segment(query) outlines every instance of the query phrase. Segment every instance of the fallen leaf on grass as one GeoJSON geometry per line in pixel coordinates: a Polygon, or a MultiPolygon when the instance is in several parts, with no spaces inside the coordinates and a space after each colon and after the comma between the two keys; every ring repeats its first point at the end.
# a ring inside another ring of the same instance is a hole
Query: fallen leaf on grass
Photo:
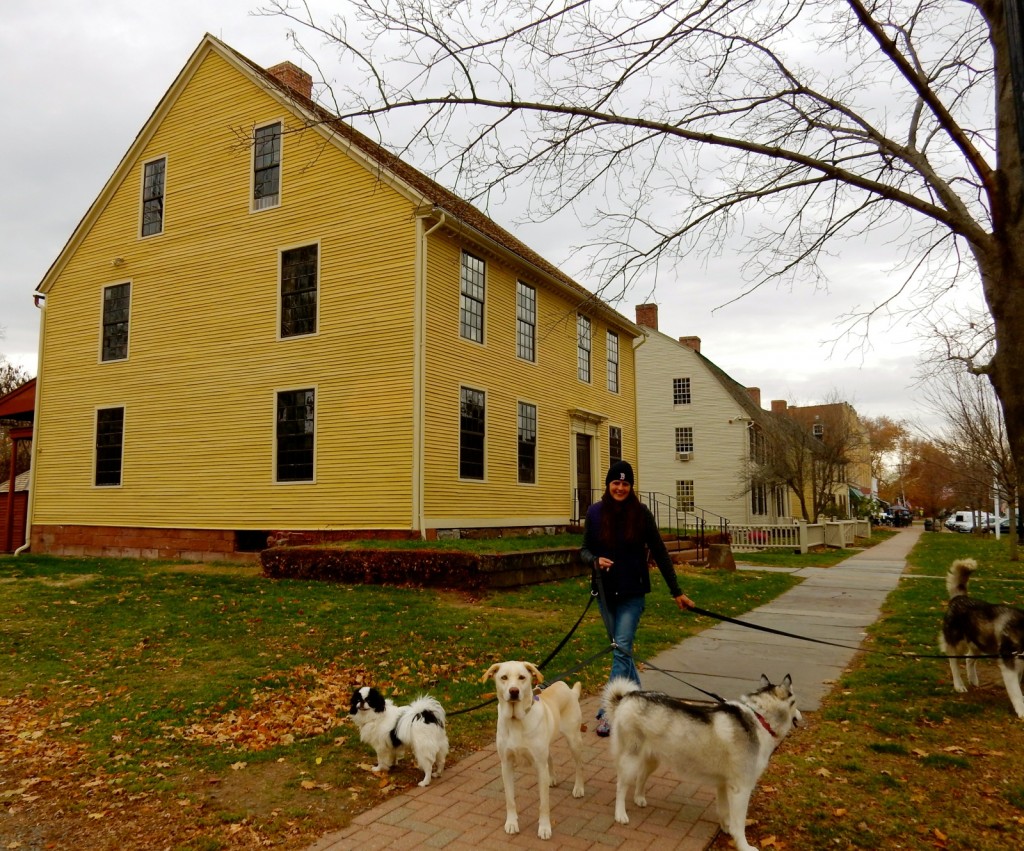
{"type": "Polygon", "coordinates": [[[239,761],[230,765],[231,769],[236,771],[243,769],[247,767],[247,762],[243,761],[239,761]]]}

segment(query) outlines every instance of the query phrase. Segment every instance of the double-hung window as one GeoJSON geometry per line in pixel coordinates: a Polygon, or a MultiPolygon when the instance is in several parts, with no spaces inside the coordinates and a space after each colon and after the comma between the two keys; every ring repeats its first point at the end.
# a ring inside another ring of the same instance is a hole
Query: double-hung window
{"type": "Polygon", "coordinates": [[[592,331],[590,318],[582,315],[577,315],[577,344],[578,366],[578,377],[580,381],[590,383],[591,377],[591,361],[592,331]]]}
{"type": "Polygon", "coordinates": [[[517,282],[517,356],[525,361],[536,362],[536,327],[537,315],[536,292],[535,288],[521,282],[517,282]]]}
{"type": "Polygon", "coordinates": [[[610,392],[619,393],[619,338],[617,334],[609,331],[607,335],[606,347],[607,351],[607,388],[610,392]]]}
{"type": "Polygon", "coordinates": [[[768,514],[768,486],[762,483],[760,484],[752,484],[751,489],[751,511],[752,515],[762,516],[768,514]]]}
{"type": "Polygon", "coordinates": [[[105,287],[103,291],[101,361],[113,361],[127,359],[128,353],[131,283],[124,283],[105,287]]]}
{"type": "Polygon", "coordinates": [[[678,480],[676,483],[676,493],[678,510],[691,512],[695,510],[695,493],[693,480],[678,480]]]}
{"type": "Polygon", "coordinates": [[[282,124],[278,122],[256,128],[254,134],[253,163],[253,191],[252,206],[255,211],[277,206],[280,202],[280,183],[282,124]]]}
{"type": "Polygon", "coordinates": [[[98,408],[96,418],[95,459],[94,482],[96,486],[120,486],[122,481],[123,448],[124,442],[124,407],[98,408]]]}
{"type": "Polygon", "coordinates": [[[317,329],[318,283],[318,244],[281,251],[280,285],[280,322],[279,333],[282,338],[316,333],[317,329]]]}
{"type": "Polygon", "coordinates": [[[673,378],[673,405],[691,404],[691,393],[690,378],[673,378]]]}
{"type": "Polygon", "coordinates": [[[675,444],[677,453],[686,452],[693,452],[694,447],[693,436],[693,427],[675,427],[675,444]]]}
{"type": "Polygon", "coordinates": [[[537,427],[537,406],[528,403],[518,402],[518,483],[536,483],[537,427]]]}
{"type": "Polygon", "coordinates": [[[141,236],[145,237],[162,233],[163,229],[166,163],[166,158],[161,158],[144,164],[141,221],[141,236]]]}
{"type": "Polygon", "coordinates": [[[275,474],[277,482],[312,482],[314,478],[315,438],[315,399],[316,393],[313,387],[278,392],[276,397],[275,474]]]}
{"type": "Polygon", "coordinates": [[[611,465],[622,460],[622,432],[621,427],[609,426],[609,461],[611,465]]]}
{"type": "Polygon", "coordinates": [[[460,478],[483,480],[485,472],[485,427],[486,403],[484,391],[462,387],[460,402],[460,438],[459,471],[460,478]]]}
{"type": "Polygon", "coordinates": [[[460,333],[463,338],[483,344],[485,285],[486,265],[484,260],[463,250],[461,262],[460,287],[460,333]]]}

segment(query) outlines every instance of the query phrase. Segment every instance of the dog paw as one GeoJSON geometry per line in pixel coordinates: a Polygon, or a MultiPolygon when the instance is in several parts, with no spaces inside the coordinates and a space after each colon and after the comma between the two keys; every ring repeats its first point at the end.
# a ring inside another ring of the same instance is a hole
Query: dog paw
{"type": "Polygon", "coordinates": [[[634,796],[634,803],[639,807],[643,808],[647,806],[647,801],[645,796],[641,795],[634,796]]]}
{"type": "Polygon", "coordinates": [[[552,830],[550,824],[540,824],[538,828],[538,838],[545,840],[550,839],[552,834],[552,830]]]}
{"type": "Polygon", "coordinates": [[[572,793],[574,798],[581,798],[585,795],[584,788],[582,784],[574,786],[572,793]]]}
{"type": "Polygon", "coordinates": [[[629,818],[625,811],[621,812],[616,811],[615,816],[615,822],[622,824],[629,824],[629,818]]]}
{"type": "Polygon", "coordinates": [[[519,832],[518,818],[510,818],[506,820],[505,829],[506,834],[512,835],[520,833],[519,832]]]}
{"type": "Polygon", "coordinates": [[[954,685],[954,691],[960,693],[964,693],[968,691],[967,687],[961,684],[959,685],[954,685]]]}
{"type": "Polygon", "coordinates": [[[426,787],[430,785],[431,777],[427,776],[417,784],[420,787],[426,787]]]}

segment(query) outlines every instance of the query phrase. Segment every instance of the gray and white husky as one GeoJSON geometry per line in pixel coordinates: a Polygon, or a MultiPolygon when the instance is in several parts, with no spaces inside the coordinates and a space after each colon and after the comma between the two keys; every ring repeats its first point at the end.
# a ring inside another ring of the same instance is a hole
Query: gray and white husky
{"type": "Polygon", "coordinates": [[[604,708],[611,725],[611,746],[617,773],[615,820],[625,825],[629,820],[624,802],[628,786],[634,783],[634,804],[646,806],[645,788],[650,773],[663,761],[678,775],[711,781],[716,785],[718,815],[722,829],[731,836],[738,851],[758,851],[745,840],[745,823],[750,796],[772,753],[794,726],[803,721],[793,693],[791,677],[787,674],[781,684],[774,685],[762,674],[760,688],[733,701],[711,704],[684,701],[661,693],[640,690],[636,683],[618,677],[605,686],[604,708]]]}
{"type": "Polygon", "coordinates": [[[998,656],[999,667],[1005,687],[1017,717],[1024,718],[1024,696],[1021,689],[1021,678],[1024,668],[1024,610],[1007,605],[990,603],[968,596],[967,585],[970,577],[977,567],[975,559],[961,559],[953,562],[947,574],[946,583],[949,599],[939,639],[941,651],[950,656],[949,663],[955,691],[966,692],[967,688],[961,677],[959,662],[954,656],[966,656],[966,666],[969,682],[976,687],[979,683],[974,655],[998,656]]]}

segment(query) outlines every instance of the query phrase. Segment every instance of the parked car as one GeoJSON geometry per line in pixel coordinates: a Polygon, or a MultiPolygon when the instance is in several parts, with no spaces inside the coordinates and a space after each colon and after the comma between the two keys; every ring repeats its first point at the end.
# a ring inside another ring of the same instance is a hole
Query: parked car
{"type": "MultiPolygon", "coordinates": [[[[1000,535],[1008,535],[1010,530],[1009,517],[1002,517],[999,526],[1000,535]]],[[[986,524],[985,529],[986,532],[995,532],[995,521],[993,520],[986,524]]],[[[1018,532],[1018,537],[1020,537],[1021,528],[1024,523],[1024,518],[1018,516],[1017,520],[1018,532]]]]}
{"type": "Polygon", "coordinates": [[[968,533],[974,530],[976,522],[983,528],[994,522],[994,518],[992,514],[983,511],[957,510],[952,513],[945,523],[946,528],[957,532],[968,533]]]}

